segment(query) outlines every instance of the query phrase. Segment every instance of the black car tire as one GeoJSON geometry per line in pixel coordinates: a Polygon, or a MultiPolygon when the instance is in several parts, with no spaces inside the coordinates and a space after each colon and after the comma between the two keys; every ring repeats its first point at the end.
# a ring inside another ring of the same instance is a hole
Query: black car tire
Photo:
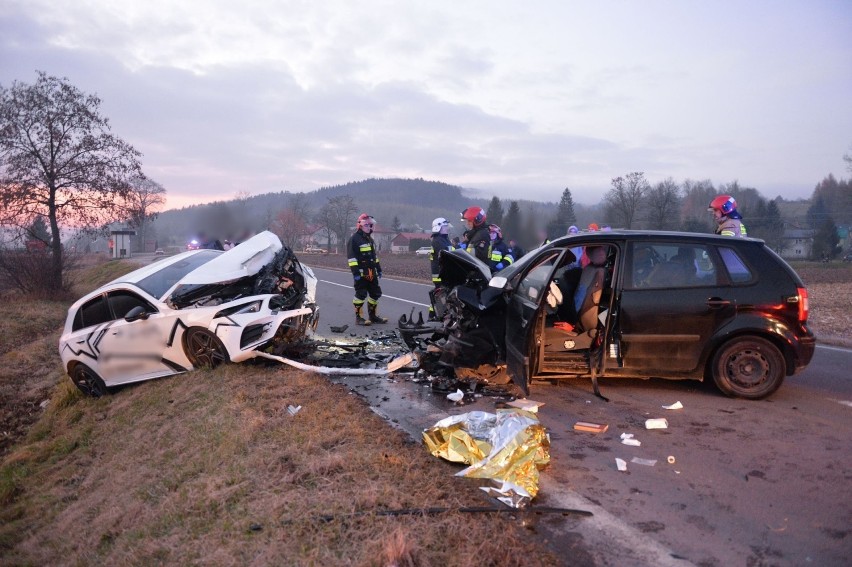
{"type": "Polygon", "coordinates": [[[108,393],[108,389],[104,381],[99,375],[86,365],[82,363],[78,363],[71,369],[70,377],[77,388],[86,396],[94,398],[99,398],[108,393]]]}
{"type": "Polygon", "coordinates": [[[786,366],[784,357],[777,347],[767,340],[757,337],[741,337],[724,344],[719,350],[714,358],[712,369],[713,378],[718,388],[726,395],[750,399],[761,399],[773,393],[780,387],[786,374],[786,366]]]}
{"type": "Polygon", "coordinates": [[[228,352],[221,341],[212,333],[206,329],[200,328],[190,328],[183,334],[183,346],[187,357],[195,368],[214,368],[224,362],[229,362],[229,357],[228,352]]]}

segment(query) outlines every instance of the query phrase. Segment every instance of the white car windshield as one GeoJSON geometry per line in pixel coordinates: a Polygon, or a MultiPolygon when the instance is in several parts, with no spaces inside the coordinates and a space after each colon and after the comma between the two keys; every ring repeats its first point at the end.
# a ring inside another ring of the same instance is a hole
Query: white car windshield
{"type": "Polygon", "coordinates": [[[139,281],[136,285],[140,288],[154,297],[159,299],[163,294],[185,276],[194,270],[212,260],[224,252],[216,250],[201,250],[192,256],[181,261],[171,264],[139,281]]]}

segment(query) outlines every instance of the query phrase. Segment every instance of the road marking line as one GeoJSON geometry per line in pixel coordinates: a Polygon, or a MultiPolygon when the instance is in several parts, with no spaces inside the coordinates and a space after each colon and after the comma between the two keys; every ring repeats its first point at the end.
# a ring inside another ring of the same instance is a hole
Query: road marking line
{"type": "Polygon", "coordinates": [[[841,352],[848,352],[846,353],[852,352],[852,349],[847,348],[830,346],[817,344],[816,348],[841,352]]]}
{"type": "Polygon", "coordinates": [[[842,405],[849,406],[847,407],[852,407],[852,401],[842,400],[833,400],[835,401],[842,405]]]}
{"type": "MultiPolygon", "coordinates": [[[[411,304],[428,308],[430,304],[426,304],[405,299],[393,296],[383,294],[382,298],[392,299],[411,304]]],[[[346,288],[352,288],[352,285],[346,285],[333,282],[325,280],[318,280],[319,282],[328,283],[328,284],[346,288]]]]}

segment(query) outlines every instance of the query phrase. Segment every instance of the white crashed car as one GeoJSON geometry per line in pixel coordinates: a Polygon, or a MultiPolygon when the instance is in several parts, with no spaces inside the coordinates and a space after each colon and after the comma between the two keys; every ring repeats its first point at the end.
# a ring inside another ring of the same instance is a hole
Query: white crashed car
{"type": "Polygon", "coordinates": [[[108,387],[166,376],[229,361],[239,362],[254,358],[257,350],[262,348],[277,353],[300,343],[316,329],[318,309],[315,303],[317,280],[311,269],[299,262],[291,250],[283,246],[277,236],[267,230],[226,252],[202,249],[189,251],[164,259],[120,277],[81,298],[70,307],[59,347],[63,365],[76,386],[87,395],[98,397],[106,393],[108,387]]]}

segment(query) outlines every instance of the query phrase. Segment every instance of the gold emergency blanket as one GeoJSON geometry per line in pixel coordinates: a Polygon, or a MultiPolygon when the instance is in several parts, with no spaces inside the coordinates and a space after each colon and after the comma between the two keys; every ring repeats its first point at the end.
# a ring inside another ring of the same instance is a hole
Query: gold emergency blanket
{"type": "Polygon", "coordinates": [[[423,432],[424,440],[431,454],[455,462],[461,462],[472,465],[456,474],[472,478],[484,478],[509,482],[522,488],[533,498],[538,493],[539,472],[549,464],[549,437],[534,413],[516,409],[498,410],[496,414],[481,412],[472,412],[446,418],[423,432]]]}

